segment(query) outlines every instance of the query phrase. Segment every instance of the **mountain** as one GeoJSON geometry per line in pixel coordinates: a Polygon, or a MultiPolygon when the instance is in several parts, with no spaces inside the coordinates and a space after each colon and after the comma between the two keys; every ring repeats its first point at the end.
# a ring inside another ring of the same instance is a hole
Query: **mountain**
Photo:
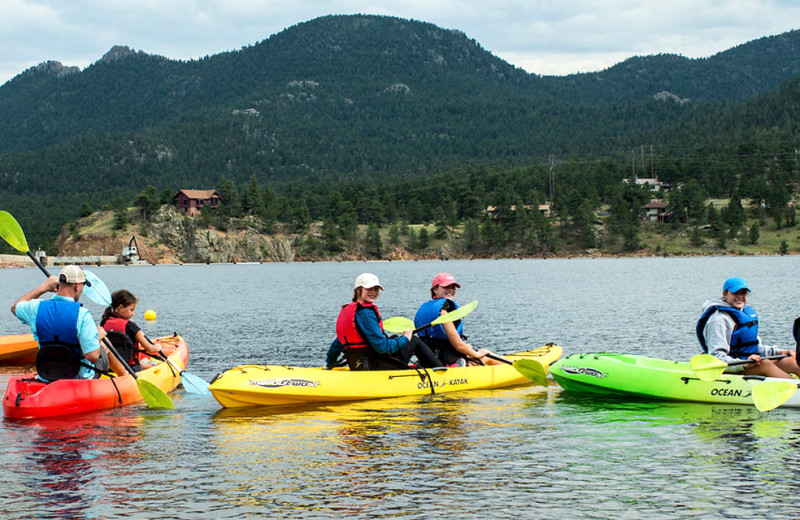
{"type": "Polygon", "coordinates": [[[241,185],[251,178],[296,194],[359,179],[381,180],[422,179],[434,173],[474,165],[509,167],[542,163],[549,156],[581,160],[611,157],[626,161],[631,148],[654,142],[660,154],[682,155],[699,148],[722,150],[776,127],[791,136],[798,114],[763,97],[800,75],[800,30],[761,39],[699,61],[671,55],[635,57],[599,73],[554,77],[531,75],[495,57],[462,32],[391,17],[356,15],[323,17],[297,25],[252,46],[186,63],[117,47],[82,72],[51,62],[29,69],[0,87],[0,196],[8,209],[40,216],[29,221],[39,242],[50,243],[63,223],[74,219],[82,203],[96,208],[119,197],[129,201],[148,184],[162,190],[217,187],[223,176],[241,185]],[[746,118],[736,121],[737,135],[714,123],[734,112],[746,118]]]}

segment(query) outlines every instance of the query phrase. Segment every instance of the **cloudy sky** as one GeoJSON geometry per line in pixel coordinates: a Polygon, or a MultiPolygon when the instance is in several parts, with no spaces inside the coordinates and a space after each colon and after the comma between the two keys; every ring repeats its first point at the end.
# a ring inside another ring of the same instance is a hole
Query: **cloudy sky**
{"type": "Polygon", "coordinates": [[[175,59],[191,59],[238,49],[258,42],[295,24],[330,14],[379,14],[430,22],[446,29],[459,29],[494,54],[529,72],[547,75],[560,75],[601,70],[634,55],[673,53],[693,58],[706,57],[751,40],[800,28],[800,3],[795,0],[553,0],[370,0],[0,0],[0,84],[42,61],[54,60],[83,69],[98,60],[115,44],[175,59]]]}

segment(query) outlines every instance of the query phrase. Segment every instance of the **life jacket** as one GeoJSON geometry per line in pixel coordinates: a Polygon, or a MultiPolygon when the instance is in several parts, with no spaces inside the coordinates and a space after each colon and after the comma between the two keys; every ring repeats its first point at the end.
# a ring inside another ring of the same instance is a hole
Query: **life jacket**
{"type": "Polygon", "coordinates": [[[55,299],[42,301],[39,305],[36,322],[36,330],[39,341],[39,350],[36,357],[36,370],[40,378],[46,381],[54,381],[60,379],[73,379],[78,377],[84,358],[79,339],[77,329],[78,318],[81,304],[74,301],[55,299]]]}
{"type": "Polygon", "coordinates": [[[51,343],[56,343],[73,346],[80,352],[80,342],[78,337],[77,328],[78,317],[81,305],[79,302],[58,299],[44,300],[39,304],[36,322],[36,330],[40,345],[51,343]]]}
{"type": "Polygon", "coordinates": [[[131,338],[127,335],[126,331],[129,320],[117,317],[109,317],[102,325],[107,332],[115,332],[120,334],[108,334],[109,340],[121,356],[132,367],[140,367],[142,352],[139,345],[131,338]]]}
{"type": "MultiPolygon", "coordinates": [[[[423,303],[418,310],[414,319],[415,329],[424,326],[438,319],[443,308],[449,301],[453,307],[447,312],[457,309],[458,305],[454,302],[445,298],[436,298],[423,303]]],[[[445,340],[448,338],[442,325],[436,325],[420,331],[418,335],[423,338],[427,337],[445,340]]],[[[458,335],[463,338],[463,320],[458,320],[454,323],[458,335]]]]}
{"type": "Polygon", "coordinates": [[[734,308],[714,305],[708,308],[698,320],[696,328],[696,334],[704,352],[708,352],[703,331],[708,320],[713,313],[719,311],[728,314],[733,320],[735,324],[731,339],[730,350],[730,356],[745,359],[751,355],[758,353],[758,316],[753,308],[747,305],[741,310],[734,308]]]}
{"type": "Polygon", "coordinates": [[[336,335],[344,350],[365,348],[369,346],[366,340],[356,326],[355,318],[357,311],[361,308],[367,308],[374,311],[378,319],[381,330],[383,330],[383,323],[378,308],[372,304],[362,304],[358,302],[353,302],[342,307],[337,319],[336,328],[336,335]]]}

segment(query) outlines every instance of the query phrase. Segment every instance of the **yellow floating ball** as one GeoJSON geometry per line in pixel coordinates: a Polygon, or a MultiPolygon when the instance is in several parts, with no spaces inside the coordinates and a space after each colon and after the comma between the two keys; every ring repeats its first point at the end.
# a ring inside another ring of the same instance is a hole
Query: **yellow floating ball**
{"type": "Polygon", "coordinates": [[[151,309],[152,310],[147,310],[144,315],[145,320],[150,321],[155,321],[157,317],[157,315],[155,311],[151,309]]]}

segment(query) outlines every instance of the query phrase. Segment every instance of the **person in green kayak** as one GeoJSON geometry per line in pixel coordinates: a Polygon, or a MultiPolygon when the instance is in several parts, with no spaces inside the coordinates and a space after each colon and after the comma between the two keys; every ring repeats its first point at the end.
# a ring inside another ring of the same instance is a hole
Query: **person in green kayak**
{"type": "MultiPolygon", "coordinates": [[[[466,366],[467,363],[489,365],[502,363],[486,356],[493,353],[486,349],[475,350],[470,344],[466,343],[463,331],[463,320],[458,320],[429,327],[420,331],[419,335],[445,365],[450,366],[466,366]]],[[[454,301],[456,290],[461,287],[450,273],[439,273],[433,278],[430,291],[431,299],[423,303],[417,311],[414,320],[415,327],[422,327],[432,322],[441,316],[458,308],[454,301]]]]}
{"type": "Polygon", "coordinates": [[[413,330],[406,330],[400,337],[390,338],[384,333],[381,316],[375,302],[383,289],[376,274],[364,273],[356,278],[352,302],[343,306],[339,314],[336,325],[336,338],[331,345],[326,356],[326,367],[330,369],[336,366],[339,356],[343,351],[351,370],[392,370],[408,368],[411,357],[416,356],[418,364],[429,369],[442,365],[430,349],[419,337],[412,335],[413,330]]]}
{"type": "Polygon", "coordinates": [[[738,360],[751,360],[751,363],[730,366],[725,371],[729,373],[740,372],[747,375],[760,375],[769,377],[790,378],[790,374],[800,375],[800,368],[797,363],[794,351],[764,345],[758,333],[758,317],[756,311],[748,305],[748,298],[751,291],[746,281],[740,277],[730,277],[723,283],[722,298],[706,301],[703,306],[703,312],[696,326],[696,334],[704,352],[711,354],[728,364],[738,360]],[[785,355],[785,358],[773,360],[763,358],[777,355],[785,355]]]}
{"type": "Polygon", "coordinates": [[[44,283],[20,297],[11,307],[11,312],[23,323],[29,326],[39,344],[39,351],[36,362],[39,379],[50,381],[60,378],[91,379],[100,377],[100,371],[114,370],[117,374],[125,374],[125,368],[113,357],[109,357],[107,349],[99,343],[106,333],[96,326],[89,311],[78,302],[87,281],[83,272],[77,265],[66,265],[57,277],[51,275],[44,283]],[[44,300],[38,298],[49,292],[55,292],[52,298],[44,300]]]}

